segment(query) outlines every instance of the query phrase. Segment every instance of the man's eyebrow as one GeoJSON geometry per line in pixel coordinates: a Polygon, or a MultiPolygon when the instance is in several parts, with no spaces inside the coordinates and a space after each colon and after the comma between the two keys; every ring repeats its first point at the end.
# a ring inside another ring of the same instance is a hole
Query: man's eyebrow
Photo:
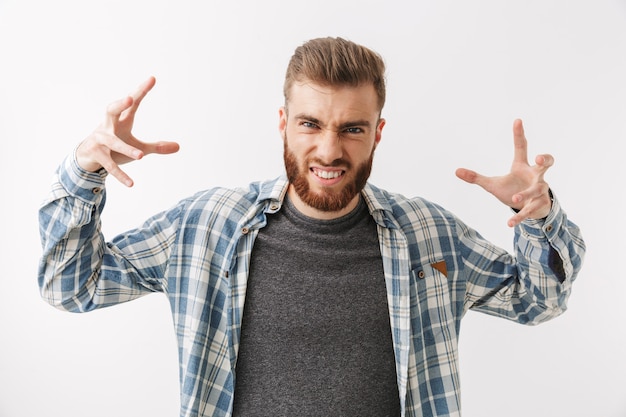
{"type": "Polygon", "coordinates": [[[358,120],[346,122],[339,125],[339,130],[341,130],[352,127],[362,127],[369,128],[371,124],[368,120],[362,119],[363,120],[358,120]]]}
{"type": "Polygon", "coordinates": [[[301,114],[297,114],[295,117],[296,120],[305,120],[311,122],[315,124],[320,125],[320,120],[310,115],[303,113],[299,113],[301,114]]]}
{"type": "MultiPolygon", "coordinates": [[[[358,120],[350,121],[342,123],[338,126],[338,130],[341,130],[352,127],[363,127],[368,128],[372,125],[368,120],[364,119],[360,119],[358,120]]],[[[322,126],[321,121],[315,117],[304,113],[300,113],[295,116],[295,120],[305,120],[313,123],[317,125],[322,126]]]]}

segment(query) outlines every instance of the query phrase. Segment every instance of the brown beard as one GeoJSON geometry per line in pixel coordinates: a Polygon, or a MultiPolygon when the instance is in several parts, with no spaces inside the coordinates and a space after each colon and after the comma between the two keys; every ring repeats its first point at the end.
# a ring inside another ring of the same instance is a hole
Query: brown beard
{"type": "MultiPolygon", "coordinates": [[[[308,172],[308,161],[304,161],[301,171],[296,156],[289,150],[286,138],[284,141],[284,162],[287,176],[290,183],[302,201],[311,207],[321,211],[330,212],[339,211],[345,208],[353,199],[365,186],[370,175],[373,163],[374,150],[373,148],[369,159],[357,168],[354,179],[348,183],[339,191],[325,190],[319,193],[314,192],[310,190],[307,176],[308,172]]],[[[352,165],[341,158],[332,162],[329,166],[345,166],[349,172],[352,165]]],[[[317,160],[311,161],[325,166],[324,162],[317,160]]]]}

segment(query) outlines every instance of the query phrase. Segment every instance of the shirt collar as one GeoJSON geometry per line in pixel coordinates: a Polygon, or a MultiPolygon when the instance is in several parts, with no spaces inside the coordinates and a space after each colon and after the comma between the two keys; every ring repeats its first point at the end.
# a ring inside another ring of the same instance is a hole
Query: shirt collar
{"type": "MultiPolygon", "coordinates": [[[[361,193],[374,220],[381,226],[394,229],[398,227],[393,215],[393,210],[390,201],[389,193],[369,183],[367,183],[361,193]]],[[[268,202],[268,212],[274,212],[280,210],[286,196],[289,184],[288,180],[284,174],[272,181],[264,182],[260,184],[258,199],[259,202],[268,202]]]]}

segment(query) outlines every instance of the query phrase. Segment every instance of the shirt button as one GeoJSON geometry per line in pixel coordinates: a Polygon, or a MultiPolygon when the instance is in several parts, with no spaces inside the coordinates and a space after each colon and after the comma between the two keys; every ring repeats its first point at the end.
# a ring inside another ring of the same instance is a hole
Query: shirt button
{"type": "Polygon", "coordinates": [[[553,226],[551,225],[547,225],[546,227],[546,231],[549,232],[551,232],[553,228],[553,226]]]}
{"type": "Polygon", "coordinates": [[[243,235],[244,234],[245,235],[249,233],[249,228],[247,227],[243,227],[241,231],[243,235]]]}
{"type": "Polygon", "coordinates": [[[423,279],[425,276],[425,274],[423,270],[419,270],[421,271],[418,271],[418,278],[423,279]]]}
{"type": "Polygon", "coordinates": [[[94,187],[92,190],[93,194],[99,194],[102,190],[102,188],[100,187],[94,187]]]}
{"type": "Polygon", "coordinates": [[[277,210],[279,208],[278,204],[274,204],[276,203],[272,204],[271,203],[270,209],[273,210],[277,210]]]}

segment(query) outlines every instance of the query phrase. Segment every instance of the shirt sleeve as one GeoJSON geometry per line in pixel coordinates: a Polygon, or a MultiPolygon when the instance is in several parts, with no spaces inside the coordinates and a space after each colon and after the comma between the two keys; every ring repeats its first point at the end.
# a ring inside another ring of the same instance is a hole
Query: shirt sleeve
{"type": "Polygon", "coordinates": [[[528,219],[515,227],[514,242],[514,255],[493,247],[475,232],[461,224],[460,233],[463,250],[463,259],[467,273],[467,289],[465,299],[465,309],[474,309],[485,313],[510,319],[525,324],[537,324],[560,315],[566,310],[572,284],[581,268],[586,248],[579,228],[569,220],[557,201],[554,197],[551,211],[545,219],[535,220],[528,219]]]}
{"type": "Polygon", "coordinates": [[[106,242],[101,230],[101,215],[106,199],[105,185],[106,171],[88,172],[80,168],[73,154],[67,157],[55,173],[50,193],[39,209],[39,226],[43,253],[40,260],[38,282],[42,298],[59,309],[75,312],[82,312],[125,302],[156,291],[165,291],[164,282],[171,246],[175,238],[177,215],[176,210],[165,212],[150,219],[141,227],[118,236],[110,242],[106,242]]]}

